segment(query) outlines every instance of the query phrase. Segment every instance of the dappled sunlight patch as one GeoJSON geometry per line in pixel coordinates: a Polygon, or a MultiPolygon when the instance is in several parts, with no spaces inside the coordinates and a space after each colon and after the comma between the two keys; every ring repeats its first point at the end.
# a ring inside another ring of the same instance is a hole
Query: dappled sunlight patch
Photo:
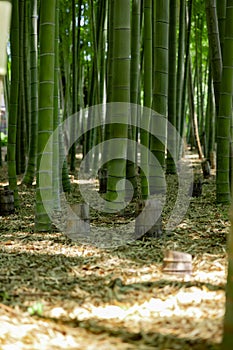
{"type": "Polygon", "coordinates": [[[16,320],[5,317],[5,322],[1,320],[1,325],[0,342],[2,350],[11,350],[38,349],[78,349],[78,346],[81,346],[83,342],[82,340],[82,336],[80,336],[80,343],[76,336],[67,334],[67,330],[60,328],[59,330],[54,326],[46,322],[40,321],[35,322],[35,321],[31,319],[23,318],[20,323],[16,320]]]}
{"type": "MultiPolygon", "coordinates": [[[[171,334],[175,334],[181,337],[188,333],[190,338],[206,339],[214,337],[220,343],[222,328],[222,320],[224,312],[224,306],[225,298],[224,291],[212,292],[194,287],[183,289],[163,300],[159,298],[152,297],[147,301],[140,303],[136,303],[130,306],[126,304],[97,306],[89,305],[86,307],[76,307],[66,316],[81,321],[88,320],[105,321],[105,326],[111,326],[113,321],[115,327],[119,327],[123,325],[129,331],[156,331],[159,326],[160,331],[171,334]],[[218,303],[218,309],[214,306],[218,303]]],[[[59,316],[64,316],[65,311],[57,308],[50,311],[51,317],[56,317],[56,312],[59,316]]]]}
{"type": "MultiPolygon", "coordinates": [[[[1,237],[0,258],[0,325],[4,327],[4,332],[0,332],[0,346],[2,350],[27,349],[83,349],[87,343],[91,349],[111,350],[122,349],[178,349],[182,350],[199,349],[206,345],[208,349],[218,349],[221,338],[225,303],[226,261],[226,241],[230,226],[228,218],[229,207],[215,204],[215,184],[213,176],[203,188],[203,195],[199,198],[191,199],[190,206],[184,219],[173,232],[165,232],[164,238],[140,240],[116,248],[102,249],[88,245],[82,245],[71,241],[60,232],[44,233],[33,232],[34,220],[34,201],[35,189],[19,186],[19,193],[22,203],[20,209],[13,215],[1,217],[0,224],[1,237]],[[192,273],[187,275],[177,274],[165,274],[162,269],[165,248],[192,254],[192,273]],[[35,312],[37,304],[41,305],[41,315],[35,312]],[[28,309],[35,310],[34,314],[29,314],[28,309]]],[[[101,233],[101,227],[117,228],[124,235],[122,223],[131,221],[134,214],[134,206],[129,206],[125,216],[107,216],[91,210],[91,226],[101,233]]],[[[166,224],[177,195],[177,180],[170,174],[167,178],[168,198],[163,213],[163,223],[166,224]]],[[[79,184],[73,183],[72,192],[67,198],[71,203],[80,201],[79,184]]],[[[93,188],[96,192],[96,187],[93,181],[93,188]]]]}

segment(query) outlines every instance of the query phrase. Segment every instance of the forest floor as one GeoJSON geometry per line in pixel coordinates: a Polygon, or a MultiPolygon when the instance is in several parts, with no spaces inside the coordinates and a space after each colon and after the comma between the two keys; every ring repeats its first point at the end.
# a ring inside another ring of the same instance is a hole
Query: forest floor
{"type": "MultiPolygon", "coordinates": [[[[185,217],[172,234],[165,238],[140,240],[118,247],[103,249],[74,242],[60,232],[44,233],[34,233],[34,216],[35,188],[29,189],[19,184],[20,208],[15,214],[0,217],[0,349],[9,350],[94,349],[107,350],[142,349],[191,350],[219,349],[222,335],[225,300],[226,267],[226,241],[230,225],[228,217],[229,207],[215,204],[215,176],[214,171],[210,178],[204,181],[202,197],[192,198],[185,217]],[[192,274],[181,275],[164,273],[162,267],[165,247],[192,254],[192,274]]],[[[91,224],[97,227],[103,225],[114,227],[115,223],[107,217],[99,215],[91,224]]],[[[167,177],[168,196],[175,197],[175,178],[171,175],[167,177]]],[[[166,223],[172,199],[167,201],[162,222],[166,223]]],[[[200,161],[194,156],[192,160],[196,173],[201,171],[200,161]]],[[[6,166],[0,172],[1,185],[6,184],[6,166]]],[[[75,196],[78,186],[73,184],[71,196],[75,196]]]]}

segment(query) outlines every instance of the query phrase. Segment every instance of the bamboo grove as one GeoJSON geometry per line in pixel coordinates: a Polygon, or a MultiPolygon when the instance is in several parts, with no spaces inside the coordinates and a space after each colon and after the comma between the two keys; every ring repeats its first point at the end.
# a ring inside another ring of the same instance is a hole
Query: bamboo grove
{"type": "MultiPolygon", "coordinates": [[[[33,182],[43,149],[49,136],[57,125],[68,116],[90,106],[112,102],[124,102],[145,106],[164,116],[176,129],[187,144],[197,148],[199,157],[207,160],[214,166],[213,153],[217,148],[217,202],[222,203],[230,201],[231,135],[231,37],[231,26],[226,26],[227,16],[231,16],[230,5],[223,1],[154,1],[150,0],[138,1],[56,1],[46,4],[42,1],[13,1],[12,21],[8,54],[8,73],[5,79],[5,98],[9,116],[8,139],[8,163],[10,187],[15,190],[15,204],[18,205],[16,174],[24,174],[23,182],[29,185],[33,182]]],[[[84,155],[96,144],[110,138],[126,138],[138,140],[140,132],[140,142],[154,154],[167,173],[176,173],[174,158],[165,152],[166,147],[176,150],[176,159],[182,156],[182,146],[172,134],[166,140],[166,124],[163,125],[164,143],[160,142],[143,130],[119,126],[106,126],[105,130],[91,130],[85,134],[82,141],[84,155]]],[[[113,182],[119,178],[130,177],[136,192],[134,177],[138,175],[134,166],[129,162],[119,165],[123,160],[116,160],[120,167],[108,165],[109,187],[114,187],[113,182]]],[[[70,149],[70,164],[64,164],[62,181],[64,190],[69,192],[68,166],[73,171],[75,167],[75,144],[70,149]]],[[[147,198],[155,189],[149,188],[143,172],[140,175],[142,198],[147,198]]],[[[52,158],[56,152],[51,150],[50,168],[56,173],[52,158]]],[[[57,158],[63,151],[61,139],[57,158]]],[[[142,157],[142,162],[148,165],[148,160],[142,157]]],[[[111,202],[111,190],[106,195],[111,202]]],[[[91,126],[93,120],[87,119],[87,123],[91,126]]],[[[163,191],[161,182],[158,186],[163,191]]]]}
{"type": "MultiPolygon", "coordinates": [[[[23,183],[30,186],[35,179],[37,183],[35,217],[35,231],[47,231],[51,230],[51,221],[44,208],[41,193],[53,207],[59,209],[61,187],[66,192],[70,191],[69,171],[75,169],[76,146],[81,145],[84,158],[94,146],[111,139],[122,139],[122,157],[110,160],[106,165],[108,178],[105,198],[109,204],[109,211],[118,209],[125,200],[125,182],[120,180],[128,179],[131,183],[134,196],[147,200],[152,194],[166,191],[164,179],[156,168],[150,167],[150,160],[144,149],[148,149],[158,161],[160,169],[169,174],[175,174],[177,170],[176,163],[182,156],[184,144],[172,133],[167,133],[167,122],[171,124],[189,147],[196,148],[200,159],[209,162],[211,168],[215,166],[214,155],[216,151],[216,199],[218,203],[230,203],[231,191],[232,149],[233,37],[233,0],[81,0],[12,0],[12,16],[8,54],[7,74],[4,78],[4,95],[8,118],[8,141],[7,154],[9,185],[14,192],[15,207],[20,205],[17,187],[17,174],[23,174],[23,183]],[[64,135],[59,131],[47,149],[45,167],[40,164],[44,148],[55,129],[68,117],[89,107],[110,103],[122,103],[145,107],[142,113],[148,113],[152,110],[161,115],[166,122],[162,123],[160,141],[147,131],[159,122],[155,115],[143,115],[144,128],[136,127],[132,121],[133,115],[129,114],[125,123],[114,123],[114,112],[107,113],[105,127],[92,127],[94,118],[99,117],[90,113],[80,121],[88,125],[88,131],[70,147],[69,158],[65,156],[64,135]],[[134,147],[130,148],[128,140],[142,143],[141,166],[145,171],[137,170],[134,147]],[[150,182],[144,174],[148,172],[154,181],[150,182]],[[62,161],[62,177],[59,171],[59,165],[62,161]]],[[[227,311],[225,345],[230,341],[229,316],[227,311]]],[[[229,275],[232,268],[232,256],[230,256],[229,275]]],[[[96,166],[92,164],[87,165],[88,170],[96,166]]],[[[227,298],[230,306],[226,309],[231,310],[232,306],[227,298]]]]}

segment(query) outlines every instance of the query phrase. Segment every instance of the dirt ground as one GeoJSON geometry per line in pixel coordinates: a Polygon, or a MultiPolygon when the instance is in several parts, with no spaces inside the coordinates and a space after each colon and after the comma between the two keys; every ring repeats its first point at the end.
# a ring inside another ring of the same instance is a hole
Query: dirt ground
{"type": "MultiPolygon", "coordinates": [[[[138,240],[126,245],[104,249],[88,245],[83,245],[72,241],[61,232],[43,233],[34,232],[34,216],[35,188],[28,189],[23,185],[19,185],[21,206],[15,214],[0,217],[0,346],[1,350],[52,349],[99,349],[103,350],[160,349],[172,350],[179,349],[220,349],[225,302],[226,264],[226,241],[229,230],[228,207],[215,204],[215,176],[213,172],[211,177],[204,182],[202,197],[192,198],[185,218],[172,233],[162,238],[138,240]],[[165,248],[192,254],[192,274],[165,274],[162,268],[165,248]]],[[[121,221],[131,221],[130,216],[118,218],[117,222],[101,214],[91,214],[91,225],[97,229],[103,226],[121,229],[121,221]]],[[[163,221],[165,225],[175,195],[175,177],[171,175],[167,177],[168,199],[163,215],[163,221]]],[[[0,172],[1,185],[6,183],[6,166],[0,172]]],[[[77,197],[78,186],[74,181],[70,199],[77,197]]],[[[193,158],[196,173],[200,170],[199,159],[193,158]]]]}

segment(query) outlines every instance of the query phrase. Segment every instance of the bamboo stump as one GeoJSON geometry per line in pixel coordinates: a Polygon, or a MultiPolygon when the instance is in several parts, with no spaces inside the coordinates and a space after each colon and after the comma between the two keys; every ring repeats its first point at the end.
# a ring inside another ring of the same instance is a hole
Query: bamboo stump
{"type": "Polygon", "coordinates": [[[14,192],[8,189],[8,187],[2,187],[4,188],[0,188],[0,215],[4,216],[7,215],[14,213],[14,192]]]}
{"type": "Polygon", "coordinates": [[[192,197],[200,197],[202,194],[202,182],[200,178],[196,179],[190,186],[189,191],[189,195],[192,197]]]}
{"type": "Polygon", "coordinates": [[[163,265],[163,272],[171,274],[191,274],[192,272],[192,258],[191,254],[175,251],[171,250],[167,250],[164,254],[163,265]]]}
{"type": "Polygon", "coordinates": [[[204,178],[209,178],[211,174],[210,171],[210,165],[207,159],[203,160],[205,161],[202,161],[201,165],[204,178]]]}
{"type": "Polygon", "coordinates": [[[102,168],[98,170],[99,187],[99,193],[106,193],[107,191],[107,177],[108,173],[106,168],[102,168]]]}
{"type": "Polygon", "coordinates": [[[161,201],[152,199],[144,201],[139,201],[137,210],[140,214],[136,217],[135,224],[135,233],[136,239],[139,239],[144,236],[153,238],[157,238],[162,236],[162,221],[161,216],[162,208],[161,201]]]}
{"type": "Polygon", "coordinates": [[[211,151],[210,154],[210,161],[211,169],[216,169],[216,155],[215,151],[211,151]]]}
{"type": "Polygon", "coordinates": [[[71,215],[67,217],[66,223],[65,232],[69,238],[73,239],[74,240],[78,240],[87,238],[87,237],[90,232],[90,222],[89,205],[85,203],[77,203],[79,204],[75,204],[71,205],[72,211],[73,211],[75,215],[71,215]]]}

